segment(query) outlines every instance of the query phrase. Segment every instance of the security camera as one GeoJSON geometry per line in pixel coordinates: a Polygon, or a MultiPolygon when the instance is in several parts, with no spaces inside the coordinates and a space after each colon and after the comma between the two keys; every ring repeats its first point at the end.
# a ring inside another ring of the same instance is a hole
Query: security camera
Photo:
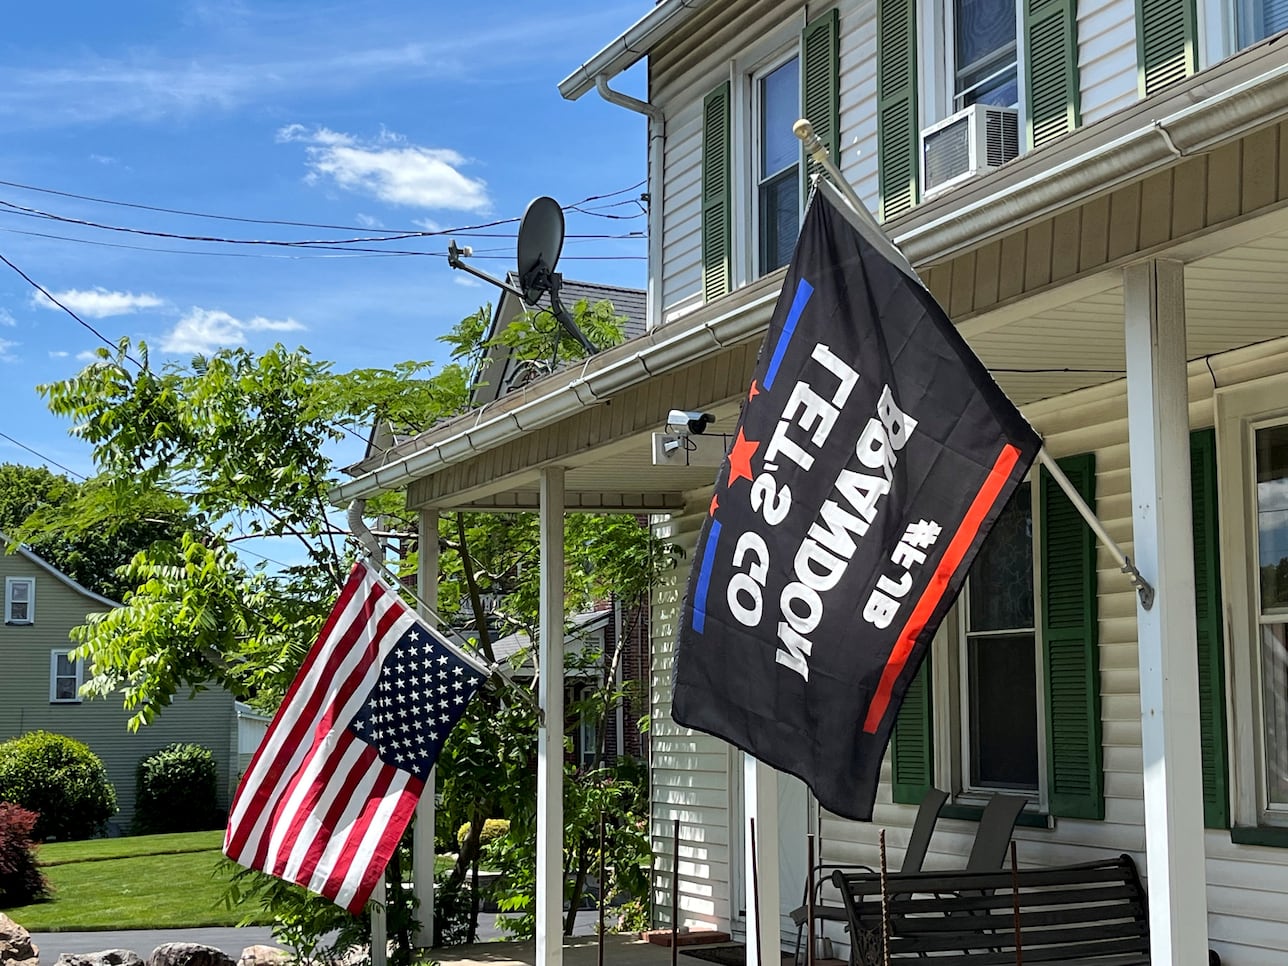
{"type": "Polygon", "coordinates": [[[672,409],[668,415],[667,426],[677,429],[687,429],[689,433],[696,435],[702,434],[708,425],[714,422],[715,418],[712,414],[703,412],[672,409]]]}

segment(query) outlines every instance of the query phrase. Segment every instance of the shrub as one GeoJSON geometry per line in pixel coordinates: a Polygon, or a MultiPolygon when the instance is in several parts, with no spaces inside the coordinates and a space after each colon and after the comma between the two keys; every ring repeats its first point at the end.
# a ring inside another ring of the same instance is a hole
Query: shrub
{"type": "Polygon", "coordinates": [[[32,834],[38,819],[36,813],[12,804],[0,804],[0,907],[8,908],[29,903],[46,897],[49,893],[48,883],[38,868],[32,834]]]}
{"type": "Polygon", "coordinates": [[[0,744],[0,801],[13,803],[38,814],[32,834],[36,840],[78,840],[105,834],[107,821],[117,810],[115,791],[99,758],[83,743],[68,737],[41,731],[36,731],[0,744]]]}
{"type": "Polygon", "coordinates": [[[135,832],[142,834],[196,831],[220,827],[224,822],[217,805],[218,771],[213,752],[197,744],[173,743],[153,753],[140,762],[137,770],[135,832]]]}
{"type": "MultiPolygon", "coordinates": [[[[486,819],[480,837],[480,851],[496,840],[508,834],[510,825],[508,819],[486,819]]],[[[469,831],[469,823],[465,823],[458,829],[457,836],[458,850],[462,850],[469,831]]]]}

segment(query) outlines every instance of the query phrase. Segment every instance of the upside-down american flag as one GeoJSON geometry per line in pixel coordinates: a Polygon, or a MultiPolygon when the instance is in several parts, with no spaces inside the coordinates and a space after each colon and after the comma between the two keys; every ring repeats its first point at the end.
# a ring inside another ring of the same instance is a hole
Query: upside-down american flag
{"type": "Polygon", "coordinates": [[[306,887],[355,913],[362,910],[408,824],[444,742],[489,671],[423,623],[366,562],[357,563],[240,784],[230,814],[222,851],[238,863],[306,887]]]}

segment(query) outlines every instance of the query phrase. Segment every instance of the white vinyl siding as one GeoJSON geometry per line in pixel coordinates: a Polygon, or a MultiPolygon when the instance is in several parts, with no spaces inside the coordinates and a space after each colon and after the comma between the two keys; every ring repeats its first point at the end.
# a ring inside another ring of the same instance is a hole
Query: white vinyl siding
{"type": "Polygon", "coordinates": [[[670,715],[671,686],[674,644],[696,540],[710,502],[710,492],[702,492],[687,504],[685,513],[654,524],[655,537],[684,551],[676,568],[668,572],[653,592],[651,619],[651,723],[649,735],[651,766],[651,844],[655,858],[652,890],[653,922],[670,925],[672,866],[671,862],[674,820],[680,819],[679,925],[727,929],[730,916],[729,747],[723,740],[676,726],[670,715]]]}
{"type": "Polygon", "coordinates": [[[840,130],[837,141],[840,158],[835,159],[843,174],[870,210],[875,214],[879,209],[879,185],[877,175],[877,103],[873,93],[876,89],[876,5],[872,2],[840,4],[840,130]]]}
{"type": "Polygon", "coordinates": [[[664,169],[666,174],[663,196],[663,247],[661,273],[662,304],[669,313],[686,304],[702,304],[701,230],[702,101],[698,98],[667,117],[664,169]]]}
{"type": "Polygon", "coordinates": [[[1083,1],[1078,4],[1077,38],[1081,93],[1080,107],[1083,125],[1094,123],[1121,108],[1128,107],[1138,99],[1138,84],[1134,5],[1130,0],[1099,4],[1083,1]]]}

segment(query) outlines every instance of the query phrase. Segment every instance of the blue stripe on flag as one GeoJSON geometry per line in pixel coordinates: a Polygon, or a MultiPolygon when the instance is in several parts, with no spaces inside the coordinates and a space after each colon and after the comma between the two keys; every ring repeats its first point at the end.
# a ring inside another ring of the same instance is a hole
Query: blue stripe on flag
{"type": "Polygon", "coordinates": [[[693,629],[698,633],[703,633],[705,620],[705,604],[721,528],[720,522],[713,518],[705,547],[695,594],[692,623],[693,629]]]}
{"type": "Polygon", "coordinates": [[[775,346],[762,386],[767,390],[772,389],[773,383],[795,330],[798,321],[813,291],[812,284],[801,278],[783,329],[775,346]]]}

